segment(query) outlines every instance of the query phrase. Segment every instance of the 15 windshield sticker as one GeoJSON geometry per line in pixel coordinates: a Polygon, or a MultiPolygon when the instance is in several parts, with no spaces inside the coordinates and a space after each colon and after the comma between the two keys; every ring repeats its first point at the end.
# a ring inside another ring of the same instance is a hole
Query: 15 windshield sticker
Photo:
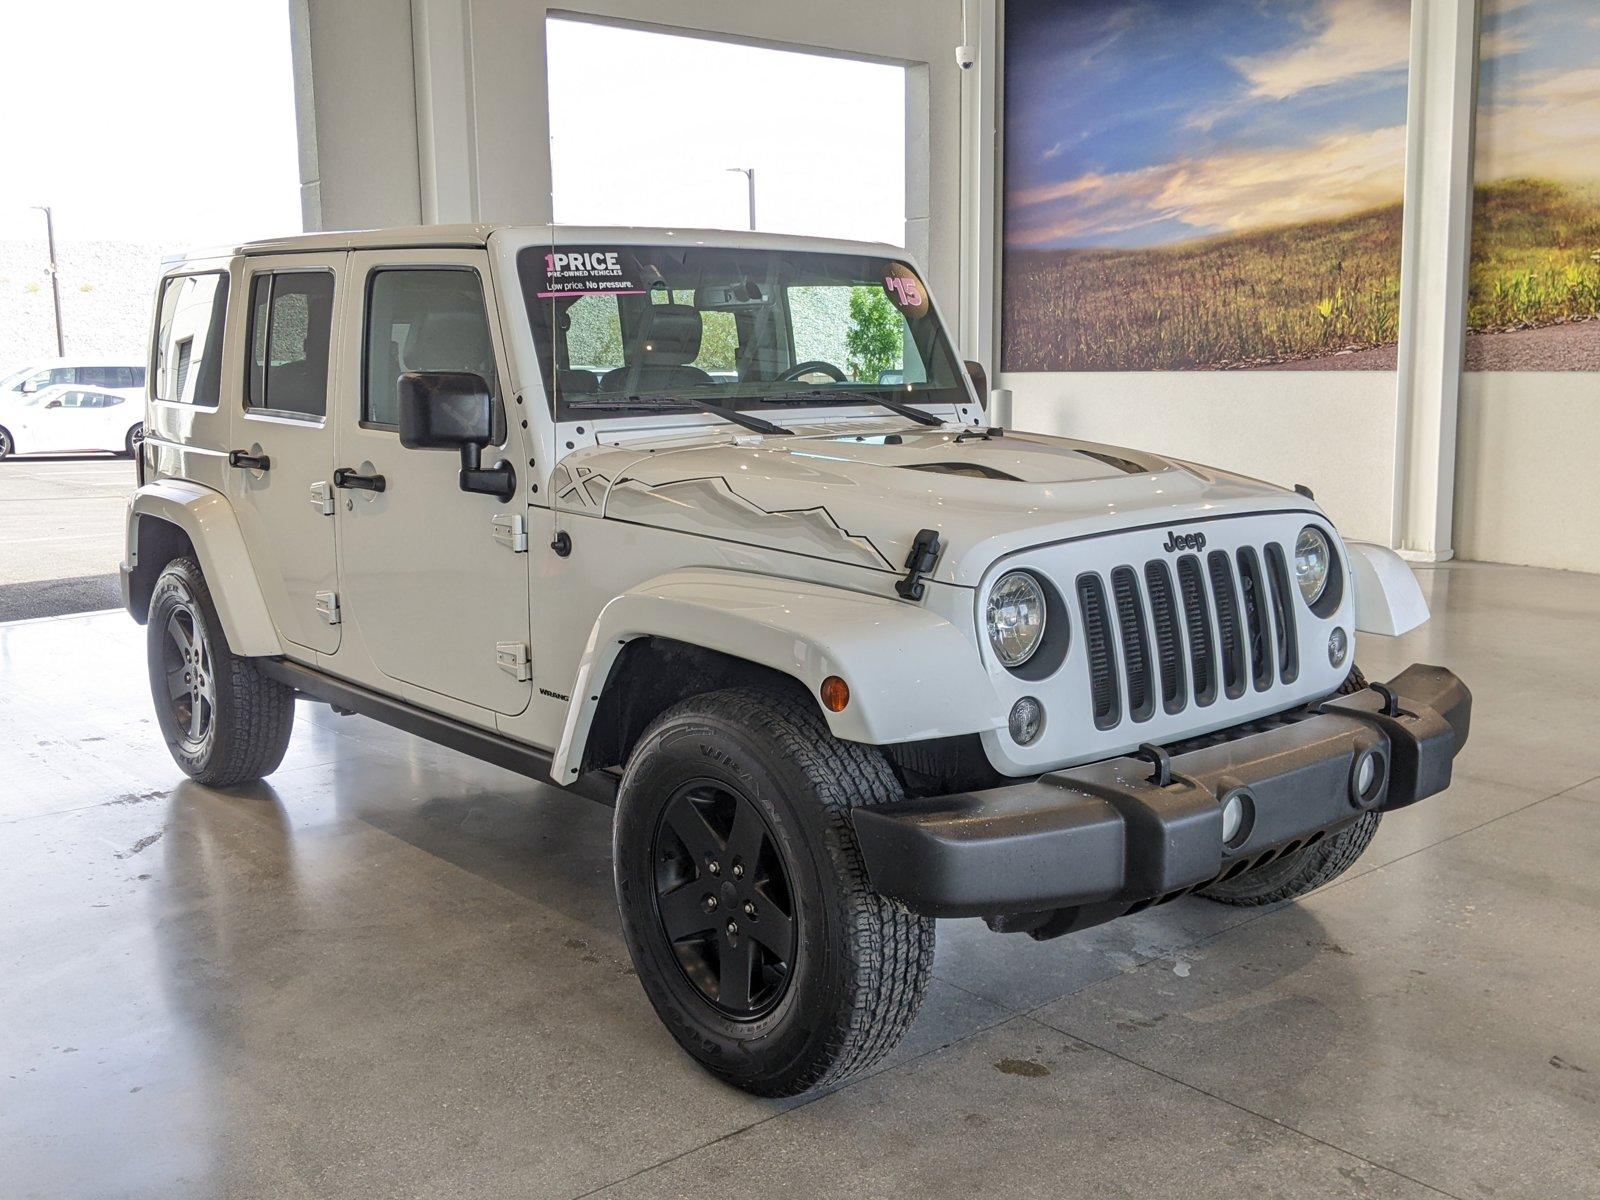
{"type": "Polygon", "coordinates": [[[924,316],[929,312],[930,302],[928,293],[922,282],[908,266],[897,262],[888,264],[885,270],[883,287],[890,300],[907,319],[916,319],[924,316]]]}

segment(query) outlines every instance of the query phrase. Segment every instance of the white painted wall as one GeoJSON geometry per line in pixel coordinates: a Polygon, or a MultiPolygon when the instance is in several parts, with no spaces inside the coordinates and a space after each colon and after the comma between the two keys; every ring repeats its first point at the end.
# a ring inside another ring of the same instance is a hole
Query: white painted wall
{"type": "Polygon", "coordinates": [[[1020,429],[1062,434],[1168,454],[1284,485],[1307,484],[1346,537],[1389,543],[1396,388],[1390,372],[1352,372],[1005,373],[999,385],[1013,390],[1013,424],[1020,429]]]}
{"type": "Polygon", "coordinates": [[[1600,442],[1600,377],[1592,373],[1467,373],[1462,377],[1455,499],[1456,551],[1461,558],[1600,573],[1600,474],[1593,459],[1600,442]]]}

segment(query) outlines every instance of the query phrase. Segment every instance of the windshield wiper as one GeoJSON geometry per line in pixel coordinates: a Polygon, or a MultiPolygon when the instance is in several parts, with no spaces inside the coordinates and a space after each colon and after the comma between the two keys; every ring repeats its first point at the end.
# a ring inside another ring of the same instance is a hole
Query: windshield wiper
{"type": "Polygon", "coordinates": [[[863,402],[873,404],[923,425],[931,427],[943,426],[946,422],[942,419],[912,406],[889,398],[879,392],[867,391],[850,391],[830,389],[813,389],[805,391],[789,392],[758,397],[763,403],[775,403],[820,397],[839,403],[863,402]]]}
{"type": "Polygon", "coordinates": [[[791,435],[792,430],[749,413],[720,406],[709,400],[686,395],[663,394],[659,395],[629,395],[612,398],[578,399],[566,397],[562,401],[567,408],[596,410],[617,409],[643,409],[661,411],[672,409],[688,409],[719,417],[757,432],[776,435],[791,435]]]}

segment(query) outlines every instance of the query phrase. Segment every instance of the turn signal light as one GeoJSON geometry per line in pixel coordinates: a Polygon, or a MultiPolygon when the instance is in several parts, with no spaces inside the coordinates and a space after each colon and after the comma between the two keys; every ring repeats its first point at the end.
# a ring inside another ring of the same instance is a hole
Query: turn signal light
{"type": "Polygon", "coordinates": [[[831,712],[840,713],[847,707],[850,697],[849,685],[839,676],[828,676],[822,683],[820,689],[820,697],[825,708],[831,712]]]}

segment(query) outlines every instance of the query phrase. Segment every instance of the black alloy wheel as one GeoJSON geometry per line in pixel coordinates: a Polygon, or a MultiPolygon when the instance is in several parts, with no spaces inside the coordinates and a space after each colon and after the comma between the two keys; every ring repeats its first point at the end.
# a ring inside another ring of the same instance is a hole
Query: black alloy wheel
{"type": "Polygon", "coordinates": [[[754,1020],[773,1010],[789,985],[797,940],[797,921],[788,868],[766,821],[750,799],[722,781],[702,779],[681,787],[664,808],[654,836],[655,912],[685,978],[712,1006],[736,1020],[754,1020]]]}

